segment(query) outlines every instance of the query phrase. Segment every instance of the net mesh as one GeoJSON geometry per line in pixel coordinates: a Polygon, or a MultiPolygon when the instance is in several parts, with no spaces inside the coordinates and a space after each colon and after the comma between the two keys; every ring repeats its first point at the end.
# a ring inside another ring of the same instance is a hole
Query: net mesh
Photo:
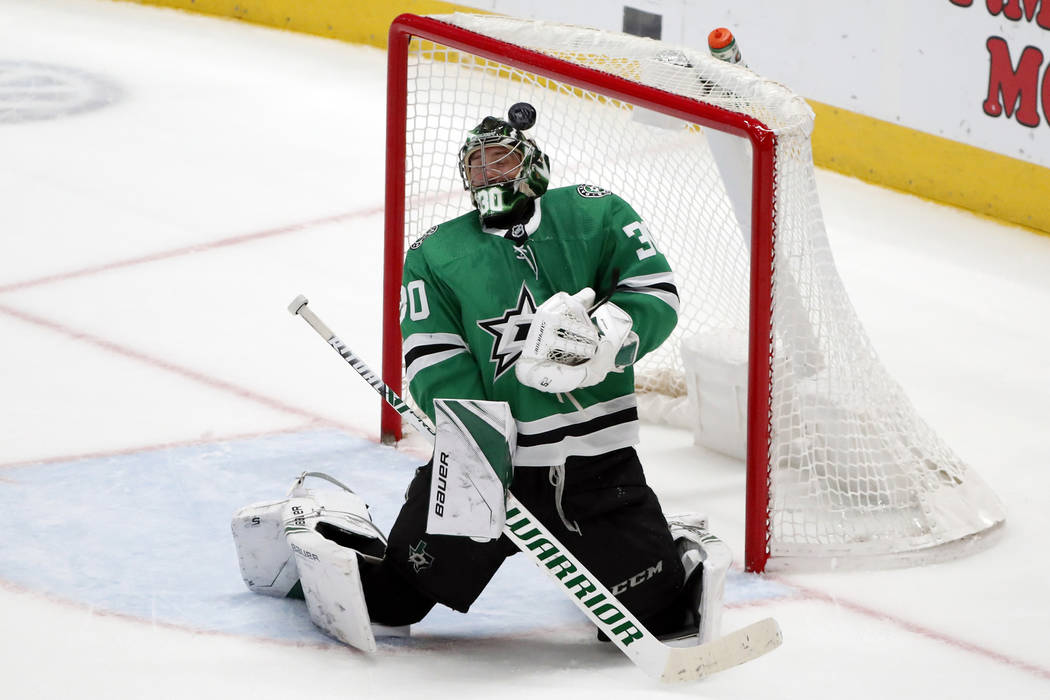
{"type": "MultiPolygon", "coordinates": [[[[1004,520],[1000,503],[975,474],[925,424],[877,358],[836,272],[821,216],[810,147],[813,114],[806,103],[783,86],[701,52],[638,37],[576,27],[498,17],[455,14],[437,19],[522,47],[756,118],[776,134],[775,214],[770,387],[768,549],[770,556],[795,559],[892,555],[921,551],[992,529],[1004,520]]],[[[551,187],[586,183],[612,190],[631,203],[646,221],[656,246],[671,260],[682,304],[679,323],[670,339],[636,365],[638,390],[681,404],[671,413],[691,416],[681,355],[682,341],[700,337],[732,338],[746,344],[750,293],[750,203],[741,206],[714,157],[713,131],[582,88],[414,37],[409,49],[406,145],[405,246],[432,227],[472,209],[458,173],[456,155],[468,131],[487,115],[504,117],[509,105],[523,100],[536,106],[539,120],[529,134],[551,158],[551,187]]],[[[759,407],[750,419],[750,430],[767,430],[766,411],[759,407]]],[[[751,148],[743,138],[727,147],[746,150],[751,148]]]]}

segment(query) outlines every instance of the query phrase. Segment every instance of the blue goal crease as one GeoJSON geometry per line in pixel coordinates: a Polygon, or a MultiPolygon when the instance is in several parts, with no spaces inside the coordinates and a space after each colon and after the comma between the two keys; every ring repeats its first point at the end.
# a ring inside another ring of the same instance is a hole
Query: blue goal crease
{"type": "MultiPolygon", "coordinates": [[[[209,631],[298,642],[331,642],[310,623],[303,601],[274,599],[249,592],[241,579],[229,526],[233,512],[247,504],[284,499],[294,479],[304,470],[328,473],[363,496],[378,527],[388,533],[419,459],[364,439],[325,429],[22,467],[15,478],[0,483],[0,524],[8,534],[0,543],[0,578],[27,589],[147,621],[209,631]]],[[[524,557],[511,557],[466,616],[438,606],[412,632],[427,637],[482,637],[526,634],[531,630],[554,627],[587,630],[587,623],[569,601],[551,591],[545,577],[524,557]]],[[[733,603],[733,591],[739,591],[738,602],[778,596],[778,592],[741,574],[729,576],[726,601],[733,603]]]]}
{"type": "MultiPolygon", "coordinates": [[[[249,592],[241,579],[230,529],[231,516],[242,505],[285,498],[294,479],[303,471],[327,472],[363,496],[378,527],[389,532],[419,459],[337,430],[316,430],[23,467],[16,477],[0,483],[0,523],[8,534],[0,543],[0,578],[16,585],[101,610],[194,629],[301,642],[331,641],[311,624],[302,601],[274,599],[249,592]]],[[[536,571],[534,586],[520,586],[521,576],[512,576],[513,586],[494,580],[484,597],[500,602],[487,613],[481,599],[468,616],[438,607],[417,628],[420,632],[440,635],[499,634],[528,629],[536,624],[533,614],[545,583],[536,571]]],[[[550,613],[557,619],[576,621],[575,611],[553,601],[550,613]]]]}

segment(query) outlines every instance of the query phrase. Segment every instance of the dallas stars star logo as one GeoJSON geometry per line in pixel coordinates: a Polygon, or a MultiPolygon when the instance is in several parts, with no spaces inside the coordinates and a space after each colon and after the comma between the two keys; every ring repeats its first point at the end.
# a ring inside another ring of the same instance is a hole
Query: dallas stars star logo
{"type": "Polygon", "coordinates": [[[433,563],[434,557],[426,552],[426,542],[421,540],[413,547],[409,547],[409,551],[408,562],[413,565],[414,569],[417,573],[430,567],[433,563]]]}
{"type": "Polygon", "coordinates": [[[511,368],[519,357],[536,310],[536,305],[530,291],[523,281],[515,308],[507,310],[499,317],[477,321],[478,326],[488,333],[494,336],[490,359],[496,366],[493,379],[494,381],[511,368]]]}

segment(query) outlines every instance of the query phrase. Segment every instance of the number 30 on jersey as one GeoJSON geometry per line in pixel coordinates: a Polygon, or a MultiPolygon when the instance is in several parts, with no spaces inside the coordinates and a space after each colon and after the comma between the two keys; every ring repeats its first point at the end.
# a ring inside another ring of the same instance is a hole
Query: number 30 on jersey
{"type": "Polygon", "coordinates": [[[400,322],[404,321],[407,313],[411,321],[419,321],[428,318],[430,311],[423,280],[414,280],[400,287],[400,322]]]}

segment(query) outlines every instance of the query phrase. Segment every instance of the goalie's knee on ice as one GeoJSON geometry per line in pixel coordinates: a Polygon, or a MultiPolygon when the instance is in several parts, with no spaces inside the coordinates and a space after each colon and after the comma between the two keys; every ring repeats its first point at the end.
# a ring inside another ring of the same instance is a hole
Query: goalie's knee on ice
{"type": "Polygon", "coordinates": [[[361,568],[361,578],[370,618],[374,624],[395,627],[415,624],[423,619],[435,605],[435,601],[422,593],[393,567],[387,564],[379,564],[361,568]]]}

